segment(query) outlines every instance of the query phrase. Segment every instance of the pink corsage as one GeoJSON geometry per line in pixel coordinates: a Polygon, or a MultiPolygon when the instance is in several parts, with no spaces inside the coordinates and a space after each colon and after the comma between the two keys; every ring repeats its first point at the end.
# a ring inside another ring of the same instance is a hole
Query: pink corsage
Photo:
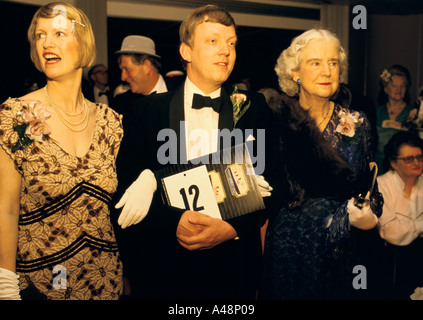
{"type": "Polygon", "coordinates": [[[233,114],[234,126],[248,109],[250,106],[251,102],[249,100],[247,104],[247,97],[245,94],[239,93],[237,88],[236,86],[230,98],[233,106],[233,114]]]}
{"type": "Polygon", "coordinates": [[[363,123],[364,119],[360,117],[360,113],[355,111],[351,113],[346,109],[341,109],[338,113],[340,119],[339,123],[336,128],[336,132],[343,135],[349,139],[351,143],[359,143],[357,138],[359,129],[363,123]]]}
{"type": "Polygon", "coordinates": [[[40,101],[33,101],[26,107],[22,108],[22,110],[17,113],[17,121],[20,123],[12,128],[18,133],[19,138],[16,144],[12,147],[12,153],[20,149],[24,148],[29,145],[35,140],[41,142],[43,138],[43,136],[51,134],[51,128],[45,121],[51,117],[51,115],[41,103],[40,101]]]}

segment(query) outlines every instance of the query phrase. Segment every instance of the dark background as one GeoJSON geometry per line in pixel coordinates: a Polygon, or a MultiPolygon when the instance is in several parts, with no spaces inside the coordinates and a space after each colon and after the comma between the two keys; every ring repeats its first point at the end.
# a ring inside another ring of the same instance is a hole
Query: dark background
{"type": "MultiPolygon", "coordinates": [[[[0,98],[2,102],[9,97],[18,97],[24,95],[28,89],[28,85],[35,78],[42,86],[45,80],[43,75],[35,69],[29,55],[29,45],[26,34],[33,15],[39,7],[31,5],[4,2],[0,2],[0,34],[2,42],[0,65],[0,98]]],[[[233,72],[228,82],[230,84],[238,82],[243,78],[248,77],[251,83],[251,90],[257,90],[264,87],[271,87],[278,88],[277,80],[274,70],[276,60],[282,50],[288,47],[293,37],[303,32],[302,31],[238,26],[237,31],[239,42],[237,48],[237,61],[233,72]]],[[[162,57],[163,74],[171,70],[182,70],[179,54],[179,21],[165,21],[115,18],[108,18],[108,65],[110,73],[110,80],[112,84],[120,82],[120,72],[114,52],[120,49],[121,43],[124,37],[131,34],[145,35],[153,39],[156,44],[156,53],[162,57]]]]}

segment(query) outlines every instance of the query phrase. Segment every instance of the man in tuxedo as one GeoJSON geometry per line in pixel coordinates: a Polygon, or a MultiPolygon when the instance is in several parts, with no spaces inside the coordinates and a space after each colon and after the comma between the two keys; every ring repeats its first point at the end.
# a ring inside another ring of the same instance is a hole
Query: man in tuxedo
{"type": "MultiPolygon", "coordinates": [[[[124,186],[123,196],[117,205],[118,209],[123,206],[120,223],[124,228],[134,223],[121,234],[131,246],[120,246],[125,269],[131,284],[132,298],[155,299],[255,299],[260,276],[261,248],[260,229],[267,217],[265,209],[225,221],[197,212],[165,206],[158,191],[154,192],[158,184],[152,172],[163,167],[157,153],[164,142],[157,138],[162,129],[172,130],[177,136],[178,151],[183,150],[175,157],[182,162],[219,150],[216,129],[241,130],[251,129],[257,137],[261,128],[269,134],[270,110],[261,94],[246,91],[241,93],[246,99],[245,104],[249,103],[249,108],[235,124],[234,117],[234,108],[230,98],[232,90],[221,87],[233,70],[236,57],[235,47],[237,42],[234,19],[226,10],[212,4],[197,9],[184,20],[180,28],[180,53],[186,64],[187,78],[183,85],[174,91],[137,100],[133,106],[127,133],[130,138],[122,141],[120,154],[130,154],[123,163],[118,155],[117,166],[118,173],[124,170],[131,179],[140,175],[129,187],[124,186]],[[196,129],[206,130],[209,140],[209,148],[200,148],[203,154],[198,154],[195,142],[187,138],[196,129]],[[192,100],[198,95],[207,96],[218,101],[216,108],[210,108],[214,103],[209,100],[208,107],[197,109],[192,100]]],[[[261,187],[262,195],[269,195],[270,188],[266,181],[262,180],[261,187]]],[[[270,139],[256,139],[257,143],[267,143],[270,139]]]]}
{"type": "Polygon", "coordinates": [[[86,98],[93,102],[98,103],[102,103],[110,106],[110,101],[112,97],[109,86],[109,76],[108,71],[106,66],[102,64],[97,64],[92,67],[88,72],[87,76],[90,83],[89,88],[84,88],[84,94],[86,98]]]}

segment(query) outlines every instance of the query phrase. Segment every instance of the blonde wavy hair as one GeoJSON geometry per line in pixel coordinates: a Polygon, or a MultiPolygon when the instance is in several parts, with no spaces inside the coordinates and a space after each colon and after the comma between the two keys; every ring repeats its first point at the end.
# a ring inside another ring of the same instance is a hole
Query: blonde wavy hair
{"type": "Polygon", "coordinates": [[[60,15],[72,22],[74,34],[80,46],[80,58],[79,67],[89,67],[94,64],[96,57],[96,48],[94,35],[90,21],[84,12],[77,8],[67,3],[61,2],[52,2],[39,8],[33,17],[29,28],[27,32],[27,36],[30,44],[30,56],[36,68],[40,71],[42,70],[40,61],[36,51],[36,36],[35,32],[38,21],[41,18],[54,18],[60,15]]]}
{"type": "Polygon", "coordinates": [[[290,96],[296,96],[299,92],[299,84],[293,80],[293,72],[300,68],[303,58],[303,53],[304,49],[311,41],[318,40],[327,40],[333,42],[338,49],[340,68],[340,82],[344,82],[344,78],[347,73],[348,65],[347,57],[345,51],[341,45],[340,41],[335,34],[325,29],[312,29],[306,31],[292,40],[291,45],[283,51],[277,60],[275,68],[281,90],[290,96]]]}

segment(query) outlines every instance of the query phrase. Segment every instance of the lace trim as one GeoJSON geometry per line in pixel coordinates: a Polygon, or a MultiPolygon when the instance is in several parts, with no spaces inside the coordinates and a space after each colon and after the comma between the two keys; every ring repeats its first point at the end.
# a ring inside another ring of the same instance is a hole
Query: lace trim
{"type": "Polygon", "coordinates": [[[27,261],[17,260],[16,265],[16,271],[19,272],[27,273],[54,266],[63,262],[69,259],[80,251],[86,247],[90,247],[102,251],[113,252],[117,252],[118,248],[117,243],[103,240],[94,237],[84,233],[76,240],[70,245],[64,249],[48,256],[37,259],[27,261]]]}
{"type": "Polygon", "coordinates": [[[81,182],[73,188],[65,195],[56,200],[49,204],[29,213],[20,216],[19,225],[26,225],[34,223],[44,219],[54,214],[70,204],[77,198],[84,193],[88,194],[107,204],[111,203],[112,195],[107,192],[99,187],[94,185],[87,182],[81,182]]]}

